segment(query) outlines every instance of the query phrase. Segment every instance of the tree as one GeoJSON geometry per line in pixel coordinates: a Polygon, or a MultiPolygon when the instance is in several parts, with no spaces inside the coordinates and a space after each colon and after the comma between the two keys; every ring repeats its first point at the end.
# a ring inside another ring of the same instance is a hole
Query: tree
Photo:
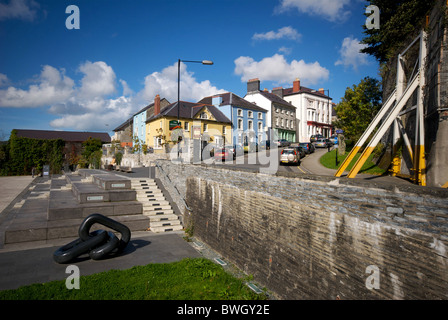
{"type": "Polygon", "coordinates": [[[414,38],[419,31],[425,26],[425,17],[434,5],[435,0],[399,0],[395,1],[385,0],[367,0],[372,5],[376,5],[380,10],[380,29],[369,29],[363,24],[365,36],[360,42],[368,46],[360,51],[374,56],[380,63],[386,62],[393,56],[397,54],[404,44],[408,42],[409,38],[414,38]]]}
{"type": "Polygon", "coordinates": [[[101,153],[102,144],[101,140],[97,138],[94,138],[90,137],[85,141],[81,144],[83,144],[83,148],[82,155],[83,159],[78,163],[83,166],[87,165],[92,164],[96,167],[98,164],[99,150],[101,153]]]}
{"type": "Polygon", "coordinates": [[[382,93],[380,81],[376,79],[368,77],[364,77],[358,85],[346,89],[345,94],[341,101],[336,107],[335,109],[338,120],[333,124],[337,127],[343,130],[346,137],[354,141],[358,140],[362,134],[367,128],[381,107],[382,93]]]}

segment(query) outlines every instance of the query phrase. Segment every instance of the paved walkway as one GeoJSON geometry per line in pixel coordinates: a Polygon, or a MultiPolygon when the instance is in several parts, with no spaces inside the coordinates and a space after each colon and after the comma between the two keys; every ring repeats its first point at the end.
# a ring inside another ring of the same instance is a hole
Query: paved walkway
{"type": "Polygon", "coordinates": [[[0,177],[0,218],[3,211],[23,192],[25,188],[31,184],[34,179],[30,176],[17,176],[11,177],[0,177]]]}

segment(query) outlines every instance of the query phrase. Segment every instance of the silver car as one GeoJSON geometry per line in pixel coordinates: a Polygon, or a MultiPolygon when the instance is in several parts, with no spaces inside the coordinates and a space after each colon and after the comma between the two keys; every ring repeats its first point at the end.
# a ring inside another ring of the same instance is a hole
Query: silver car
{"type": "Polygon", "coordinates": [[[288,164],[292,163],[295,164],[299,164],[300,162],[300,154],[293,148],[286,148],[282,150],[280,157],[280,164],[288,164]]]}

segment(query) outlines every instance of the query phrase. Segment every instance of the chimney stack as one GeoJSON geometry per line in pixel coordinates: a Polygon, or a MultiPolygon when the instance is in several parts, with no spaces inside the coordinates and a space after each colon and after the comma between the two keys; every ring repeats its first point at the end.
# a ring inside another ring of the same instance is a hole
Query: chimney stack
{"type": "Polygon", "coordinates": [[[154,101],[154,115],[156,115],[160,114],[160,96],[157,94],[154,101]]]}
{"type": "Polygon", "coordinates": [[[293,83],[293,91],[294,93],[299,92],[301,88],[300,83],[300,79],[298,78],[297,77],[293,83]]]}
{"type": "Polygon", "coordinates": [[[276,95],[281,98],[283,98],[283,88],[281,87],[277,87],[272,89],[272,93],[276,95]]]}
{"type": "Polygon", "coordinates": [[[324,88],[319,88],[319,90],[318,90],[321,94],[325,94],[325,92],[324,88]]]}
{"type": "Polygon", "coordinates": [[[248,80],[247,85],[247,93],[252,93],[261,91],[260,90],[260,80],[257,78],[253,79],[248,80]]]}

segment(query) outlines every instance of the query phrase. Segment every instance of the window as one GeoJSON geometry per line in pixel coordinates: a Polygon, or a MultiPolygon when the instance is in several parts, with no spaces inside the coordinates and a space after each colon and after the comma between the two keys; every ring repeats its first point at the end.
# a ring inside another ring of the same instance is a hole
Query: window
{"type": "Polygon", "coordinates": [[[248,118],[253,118],[253,112],[252,111],[248,111],[248,118]]]}
{"type": "Polygon", "coordinates": [[[242,119],[238,119],[238,130],[243,130],[243,120],[242,119]]]}
{"type": "Polygon", "coordinates": [[[292,128],[293,130],[294,126],[294,121],[292,120],[290,120],[290,128],[292,128]]]}
{"type": "Polygon", "coordinates": [[[237,110],[237,115],[242,117],[243,115],[243,111],[240,109],[237,110]]]}
{"type": "Polygon", "coordinates": [[[208,130],[208,126],[205,122],[203,125],[203,132],[207,132],[208,130]]]}
{"type": "Polygon", "coordinates": [[[276,108],[276,109],[277,114],[280,110],[279,108],[276,108]]]}
{"type": "Polygon", "coordinates": [[[248,123],[248,128],[249,130],[253,130],[253,121],[249,120],[248,123]]]}
{"type": "Polygon", "coordinates": [[[185,131],[189,131],[189,122],[184,122],[184,129],[185,131]]]}
{"type": "Polygon", "coordinates": [[[277,116],[275,122],[276,126],[280,125],[279,124],[279,119],[277,116]]]}
{"type": "Polygon", "coordinates": [[[224,136],[226,133],[226,126],[223,126],[223,130],[222,131],[224,136]]]}
{"type": "Polygon", "coordinates": [[[202,112],[200,116],[201,119],[208,119],[208,116],[206,112],[202,112]]]}
{"type": "Polygon", "coordinates": [[[263,119],[263,115],[260,111],[258,114],[258,119],[261,120],[263,119]]]}
{"type": "Polygon", "coordinates": [[[263,123],[262,122],[258,122],[258,131],[262,131],[263,127],[263,123]]]}
{"type": "Polygon", "coordinates": [[[162,139],[157,137],[154,137],[154,147],[155,149],[159,149],[162,148],[162,139]]]}

